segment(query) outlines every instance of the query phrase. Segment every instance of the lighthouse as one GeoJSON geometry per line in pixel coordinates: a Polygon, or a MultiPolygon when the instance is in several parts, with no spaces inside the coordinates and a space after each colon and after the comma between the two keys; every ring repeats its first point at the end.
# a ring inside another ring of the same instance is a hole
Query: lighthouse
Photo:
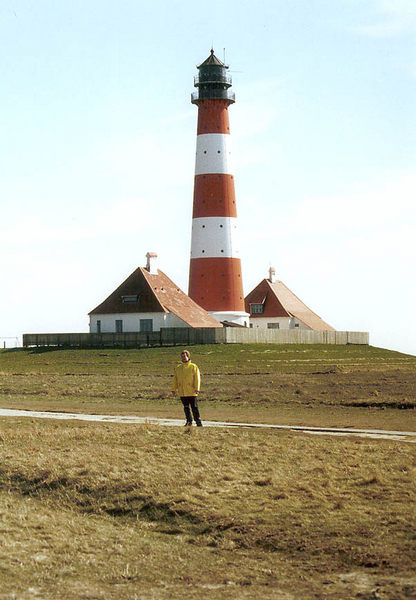
{"type": "Polygon", "coordinates": [[[198,89],[191,95],[191,100],[198,108],[197,135],[192,225],[190,270],[189,279],[189,297],[219,321],[248,326],[250,316],[245,311],[238,230],[234,180],[231,157],[231,141],[228,110],[229,106],[235,102],[235,95],[230,89],[232,83],[231,77],[227,72],[228,66],[218,59],[212,49],[209,57],[198,66],[199,73],[194,79],[194,86],[198,89]]]}

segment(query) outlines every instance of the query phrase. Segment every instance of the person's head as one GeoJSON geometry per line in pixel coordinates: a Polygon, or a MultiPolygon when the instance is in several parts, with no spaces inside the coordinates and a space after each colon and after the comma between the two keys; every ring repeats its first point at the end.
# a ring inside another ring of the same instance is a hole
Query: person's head
{"type": "Polygon", "coordinates": [[[190,361],[190,352],[187,350],[183,350],[181,353],[181,359],[182,363],[186,363],[190,361]]]}

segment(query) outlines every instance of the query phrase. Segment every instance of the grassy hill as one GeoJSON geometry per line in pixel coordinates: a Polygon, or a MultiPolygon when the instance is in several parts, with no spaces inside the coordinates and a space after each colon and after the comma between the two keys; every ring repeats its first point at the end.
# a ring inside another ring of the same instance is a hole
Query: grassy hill
{"type": "MultiPolygon", "coordinates": [[[[196,346],[192,348],[192,359],[199,365],[202,375],[201,410],[205,419],[333,426],[356,426],[407,430],[414,418],[416,379],[416,357],[369,346],[309,346],[248,344],[234,345],[196,346]]],[[[179,357],[180,348],[171,347],[130,350],[71,350],[41,351],[37,350],[0,351],[0,407],[144,415],[170,417],[183,416],[177,400],[170,396],[171,376],[179,357]]]]}
{"type": "MultiPolygon", "coordinates": [[[[396,600],[416,598],[414,562],[416,555],[416,449],[414,444],[383,440],[319,437],[284,431],[170,428],[103,423],[81,423],[0,417],[0,539],[1,599],[67,599],[226,600],[230,599],[295,600],[324,599],[396,600]]],[[[289,423],[383,426],[389,429],[415,429],[415,357],[370,347],[232,345],[191,347],[191,351],[203,374],[201,409],[204,418],[289,423]]],[[[179,357],[179,347],[141,350],[47,351],[24,350],[0,352],[0,407],[182,416],[180,403],[169,395],[172,371],[179,357]]]]}

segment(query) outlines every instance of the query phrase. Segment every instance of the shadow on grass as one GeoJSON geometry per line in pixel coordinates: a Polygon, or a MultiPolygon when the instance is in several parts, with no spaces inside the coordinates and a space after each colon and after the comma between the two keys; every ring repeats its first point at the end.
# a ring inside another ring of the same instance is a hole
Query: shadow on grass
{"type": "Polygon", "coordinates": [[[64,347],[19,347],[17,348],[10,348],[2,349],[0,352],[3,354],[19,353],[24,354],[24,353],[29,354],[41,354],[47,352],[54,352],[60,350],[66,350],[70,348],[64,347]]]}
{"type": "Polygon", "coordinates": [[[14,347],[16,348],[12,348],[0,349],[0,353],[4,354],[15,353],[20,353],[29,351],[26,349],[28,348],[18,347],[14,347]]]}
{"type": "Polygon", "coordinates": [[[142,520],[158,524],[157,531],[168,534],[183,533],[187,532],[194,535],[207,533],[216,530],[220,531],[228,529],[230,525],[207,523],[188,509],[176,507],[174,503],[158,502],[153,498],[145,495],[137,494],[137,488],[133,485],[117,486],[113,489],[105,487],[84,486],[79,478],[64,477],[51,477],[51,471],[44,471],[34,477],[30,477],[20,472],[12,473],[6,478],[0,478],[0,490],[6,490],[20,493],[23,497],[52,498],[55,506],[61,502],[65,505],[76,509],[85,514],[106,514],[114,518],[142,520]]]}

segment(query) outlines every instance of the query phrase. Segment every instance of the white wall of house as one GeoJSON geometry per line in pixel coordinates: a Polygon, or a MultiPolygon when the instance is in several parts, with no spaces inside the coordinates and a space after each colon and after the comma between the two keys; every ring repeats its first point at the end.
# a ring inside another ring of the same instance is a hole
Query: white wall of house
{"type": "Polygon", "coordinates": [[[274,328],[283,330],[294,329],[304,329],[309,330],[310,328],[296,318],[292,317],[256,317],[254,318],[250,317],[250,328],[255,329],[272,329],[274,328]],[[269,327],[269,324],[272,324],[272,327],[269,327]]]}
{"type": "Polygon", "coordinates": [[[249,328],[249,314],[241,311],[209,311],[209,314],[219,322],[225,321],[229,321],[249,328]]]}
{"type": "Polygon", "coordinates": [[[90,333],[98,333],[98,321],[100,321],[100,329],[101,333],[112,333],[116,332],[116,321],[122,321],[122,332],[140,332],[140,320],[152,320],[152,331],[159,331],[161,327],[189,327],[189,325],[172,313],[160,313],[153,312],[149,313],[133,313],[111,314],[95,314],[90,316],[90,333]]]}

